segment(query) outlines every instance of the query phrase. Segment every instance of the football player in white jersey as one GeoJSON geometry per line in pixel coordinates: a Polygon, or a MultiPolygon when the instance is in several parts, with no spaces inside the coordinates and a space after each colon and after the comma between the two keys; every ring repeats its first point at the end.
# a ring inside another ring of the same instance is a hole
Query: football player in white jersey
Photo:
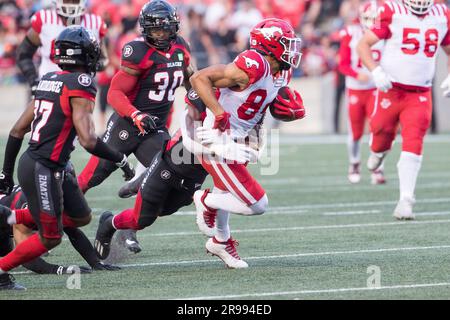
{"type": "MultiPolygon", "coordinates": [[[[262,21],[253,28],[250,35],[250,49],[238,55],[234,62],[226,65],[214,65],[197,72],[190,78],[191,84],[209,110],[203,126],[199,128],[197,134],[204,144],[215,144],[218,139],[227,138],[241,142],[247,138],[251,130],[261,122],[268,106],[277,96],[279,88],[287,85],[286,71],[299,65],[301,56],[301,39],[295,35],[293,28],[283,20],[273,18],[262,21]]],[[[267,211],[268,199],[264,190],[248,170],[245,163],[220,161],[205,154],[202,159],[202,165],[214,180],[214,191],[200,190],[193,195],[197,211],[197,223],[201,231],[210,238],[206,244],[207,251],[223,260],[229,268],[245,268],[249,265],[240,258],[236,250],[236,242],[231,236],[228,222],[230,213],[245,215],[258,215],[267,211]]],[[[300,95],[295,92],[288,101],[295,119],[304,117],[304,111],[300,95]]]]}
{"type": "MultiPolygon", "coordinates": [[[[366,121],[370,116],[373,110],[374,99],[376,88],[369,71],[363,66],[359,57],[356,51],[356,47],[359,41],[362,37],[365,29],[370,29],[373,25],[377,17],[377,5],[376,1],[369,1],[361,4],[359,10],[360,12],[358,20],[344,28],[340,33],[339,65],[338,70],[345,76],[346,90],[346,100],[348,107],[348,138],[347,145],[349,161],[348,180],[353,184],[361,182],[361,175],[360,164],[361,160],[360,141],[364,131],[366,121]]],[[[382,165],[371,175],[371,184],[385,184],[385,180],[382,165]]],[[[380,41],[371,48],[373,57],[375,61],[380,61],[384,43],[380,41]]]]}
{"type": "MultiPolygon", "coordinates": [[[[423,139],[430,125],[432,109],[432,100],[431,87],[435,71],[436,55],[440,45],[448,56],[450,56],[450,12],[445,4],[434,4],[432,0],[405,0],[398,2],[386,1],[380,9],[379,22],[366,32],[358,45],[358,52],[363,63],[371,72],[375,83],[378,89],[373,114],[370,121],[371,135],[371,153],[367,165],[370,171],[376,170],[390,149],[397,133],[398,126],[401,125],[402,145],[402,151],[397,164],[400,188],[400,198],[393,215],[398,219],[414,219],[413,208],[415,200],[415,187],[422,160],[423,139]],[[373,58],[370,50],[371,46],[382,40],[386,42],[381,60],[378,64],[373,58]]],[[[442,85],[446,95],[450,95],[450,79],[448,76],[442,85]]]]}

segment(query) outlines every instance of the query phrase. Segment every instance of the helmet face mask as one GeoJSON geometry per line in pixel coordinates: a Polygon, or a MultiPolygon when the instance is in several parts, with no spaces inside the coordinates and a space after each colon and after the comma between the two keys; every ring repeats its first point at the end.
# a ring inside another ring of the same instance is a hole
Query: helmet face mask
{"type": "Polygon", "coordinates": [[[250,48],[267,55],[271,56],[279,62],[281,70],[286,70],[292,67],[297,68],[300,64],[302,53],[301,54],[302,39],[296,36],[294,31],[290,24],[283,20],[274,18],[270,18],[264,20],[256,25],[252,30],[250,34],[250,48]]]}
{"type": "Polygon", "coordinates": [[[413,13],[418,15],[422,15],[426,14],[430,10],[434,3],[434,0],[403,0],[404,5],[413,13]]]}
{"type": "Polygon", "coordinates": [[[86,0],[53,0],[53,2],[56,8],[57,14],[63,17],[69,18],[73,18],[78,17],[84,14],[86,7],[86,0]]]}
{"type": "Polygon", "coordinates": [[[63,70],[69,70],[75,67],[83,67],[87,73],[95,74],[98,67],[98,63],[100,56],[100,46],[97,39],[91,32],[80,26],[67,27],[67,28],[61,32],[55,42],[55,49],[54,62],[63,70]]]}
{"type": "Polygon", "coordinates": [[[302,42],[300,38],[288,38],[284,36],[283,36],[280,41],[284,47],[284,51],[282,55],[281,56],[281,60],[286,63],[295,68],[298,68],[301,60],[302,54],[301,52],[302,42]]]}
{"type": "Polygon", "coordinates": [[[168,50],[172,44],[176,39],[179,28],[179,20],[175,8],[165,1],[159,0],[155,0],[146,4],[142,9],[139,16],[139,24],[141,33],[149,44],[159,50],[168,50]],[[165,33],[163,37],[153,35],[162,31],[165,33]]]}

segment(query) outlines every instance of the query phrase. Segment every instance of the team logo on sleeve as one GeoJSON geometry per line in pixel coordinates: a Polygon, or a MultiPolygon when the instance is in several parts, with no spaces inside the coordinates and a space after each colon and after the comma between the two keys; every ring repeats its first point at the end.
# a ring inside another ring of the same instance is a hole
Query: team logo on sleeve
{"type": "Polygon", "coordinates": [[[86,74],[81,74],[80,76],[79,74],[78,80],[79,84],[81,84],[83,86],[88,87],[92,84],[92,80],[90,76],[86,74]]]}
{"type": "Polygon", "coordinates": [[[247,68],[250,69],[252,66],[256,66],[256,68],[259,68],[259,63],[256,61],[252,59],[245,56],[244,57],[245,63],[247,68]]]}
{"type": "Polygon", "coordinates": [[[126,57],[130,57],[132,55],[133,51],[133,49],[131,45],[126,45],[123,49],[123,56],[126,57]]]}

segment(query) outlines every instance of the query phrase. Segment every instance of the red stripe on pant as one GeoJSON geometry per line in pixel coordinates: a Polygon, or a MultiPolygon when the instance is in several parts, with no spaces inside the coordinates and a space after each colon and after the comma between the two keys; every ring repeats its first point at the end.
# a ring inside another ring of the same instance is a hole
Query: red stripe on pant
{"type": "Polygon", "coordinates": [[[89,182],[92,178],[98,166],[100,158],[93,156],[92,155],[87,164],[81,173],[78,177],[78,183],[80,188],[83,193],[86,193],[89,189],[89,182]]]}
{"type": "Polygon", "coordinates": [[[119,230],[124,229],[140,230],[143,229],[139,224],[139,219],[142,206],[142,198],[141,193],[139,190],[136,200],[135,205],[133,209],[127,209],[117,215],[113,219],[113,224],[115,228],[119,230]]]}
{"type": "MultiPolygon", "coordinates": [[[[14,210],[16,217],[16,223],[19,224],[25,225],[27,227],[31,229],[36,229],[37,227],[29,209],[25,208],[26,209],[18,209],[14,210]]],[[[65,211],[64,213],[63,211],[62,219],[62,223],[64,227],[78,227],[77,223],[70,218],[65,211]]],[[[56,222],[56,217],[55,220],[56,222]]]]}

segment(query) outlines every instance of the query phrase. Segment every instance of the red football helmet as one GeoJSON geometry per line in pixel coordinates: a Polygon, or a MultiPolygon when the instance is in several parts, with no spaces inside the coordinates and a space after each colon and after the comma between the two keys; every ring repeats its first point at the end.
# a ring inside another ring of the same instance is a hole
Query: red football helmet
{"type": "Polygon", "coordinates": [[[434,3],[434,0],[403,0],[404,5],[413,13],[419,15],[423,15],[427,13],[430,10],[434,3]]]}
{"type": "Polygon", "coordinates": [[[253,28],[250,33],[250,48],[271,56],[280,62],[286,63],[290,67],[296,68],[299,66],[302,54],[301,53],[301,38],[297,37],[291,25],[287,22],[283,20],[275,18],[270,18],[262,21],[253,28]]]}

